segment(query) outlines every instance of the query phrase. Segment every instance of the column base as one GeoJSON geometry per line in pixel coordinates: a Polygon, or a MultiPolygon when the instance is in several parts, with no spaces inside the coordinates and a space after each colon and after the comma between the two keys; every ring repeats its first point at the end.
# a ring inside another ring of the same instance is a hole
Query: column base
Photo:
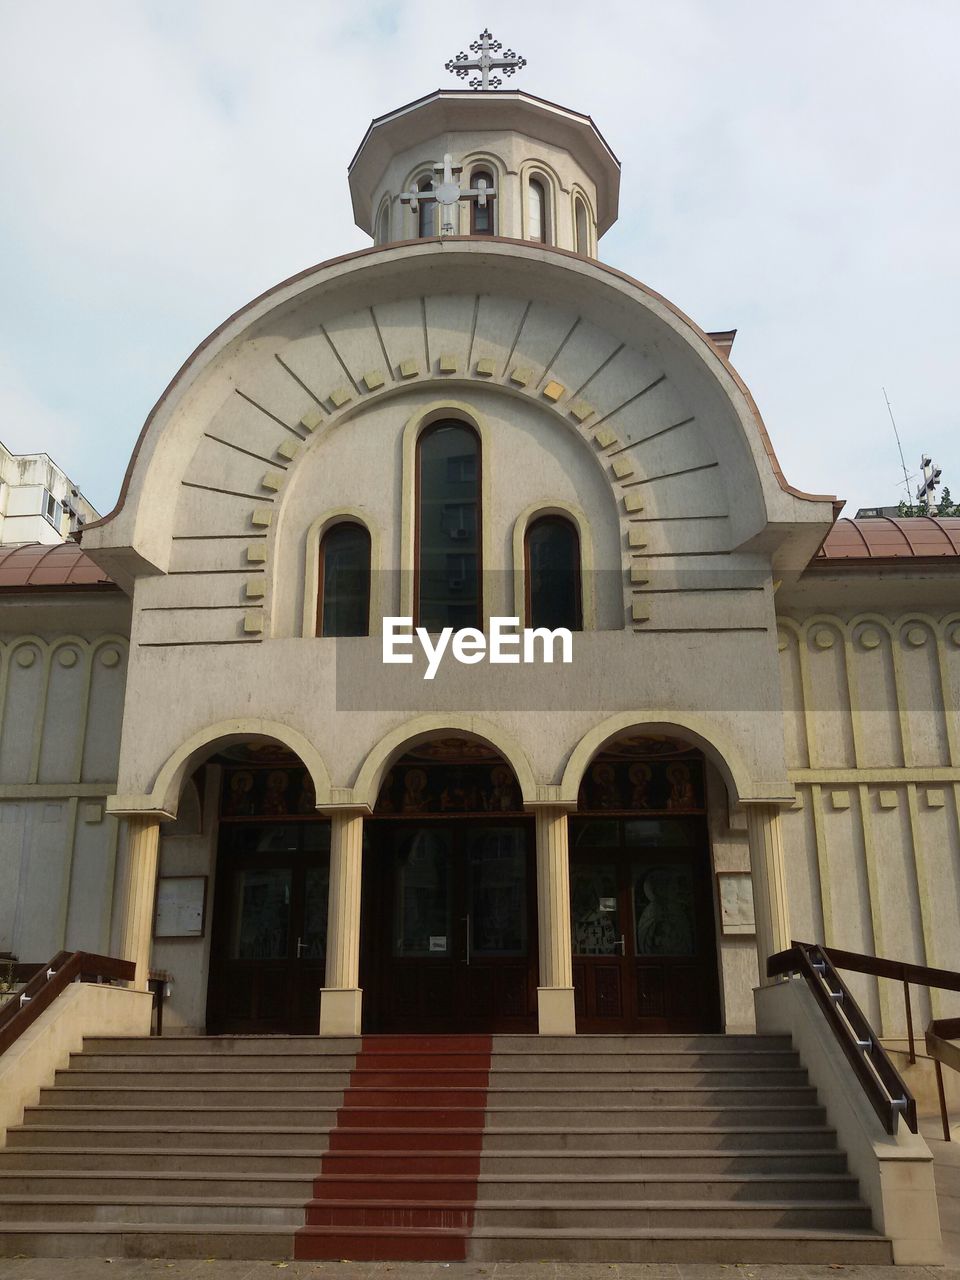
{"type": "Polygon", "coordinates": [[[576,1035],[576,1029],[574,987],[538,987],[538,1029],[540,1035],[576,1035]]]}
{"type": "Polygon", "coordinates": [[[358,988],[322,988],[320,995],[319,1036],[358,1036],[361,1032],[362,990],[358,988]]]}

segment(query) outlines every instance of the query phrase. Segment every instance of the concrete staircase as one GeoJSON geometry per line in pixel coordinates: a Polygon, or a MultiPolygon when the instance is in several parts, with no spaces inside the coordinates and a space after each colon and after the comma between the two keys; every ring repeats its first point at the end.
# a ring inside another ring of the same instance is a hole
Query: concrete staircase
{"type": "Polygon", "coordinates": [[[240,1038],[89,1041],[0,1150],[0,1255],[383,1259],[889,1263],[890,1242],[877,1234],[790,1042],[776,1037],[402,1037],[331,1041],[308,1038],[240,1038]]]}

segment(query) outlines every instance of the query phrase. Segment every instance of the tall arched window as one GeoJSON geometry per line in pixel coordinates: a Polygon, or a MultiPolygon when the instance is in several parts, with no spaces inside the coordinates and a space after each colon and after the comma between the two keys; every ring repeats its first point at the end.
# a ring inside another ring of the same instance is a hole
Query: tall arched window
{"type": "Polygon", "coordinates": [[[531,240],[546,243],[547,239],[547,203],[545,189],[542,180],[532,177],[527,183],[527,238],[531,240]]]}
{"type": "Polygon", "coordinates": [[[525,540],[526,606],[528,626],[553,628],[564,627],[572,631],[581,630],[583,622],[580,543],[578,531],[571,520],[556,515],[546,515],[532,522],[527,530],[525,540]]]}
{"type": "Polygon", "coordinates": [[[331,526],[322,537],[320,548],[317,624],[317,635],[325,637],[342,636],[363,636],[369,633],[370,576],[370,536],[366,528],[352,521],[344,521],[331,526]]]}
{"type": "Polygon", "coordinates": [[[389,203],[385,201],[381,208],[378,219],[376,237],[375,241],[377,245],[383,245],[389,242],[390,236],[389,226],[390,218],[390,210],[389,203]]]}
{"type": "Polygon", "coordinates": [[[416,188],[420,193],[428,193],[418,201],[417,228],[417,234],[419,238],[433,237],[437,234],[436,225],[436,214],[437,208],[436,201],[433,195],[433,185],[431,176],[424,176],[416,183],[416,188]]]}
{"type": "Polygon", "coordinates": [[[576,252],[582,255],[589,256],[590,252],[589,227],[587,211],[584,201],[576,196],[574,205],[575,213],[576,252]]]}
{"type": "Polygon", "coordinates": [[[417,454],[415,610],[418,624],[430,631],[439,631],[444,627],[480,627],[482,619],[481,597],[480,484],[480,443],[476,431],[460,421],[441,421],[427,428],[418,439],[417,454]]]}
{"type": "MultiPolygon", "coordinates": [[[[471,219],[470,230],[471,235],[495,235],[495,196],[488,196],[484,205],[480,204],[478,197],[472,197],[470,215],[471,219]]],[[[481,180],[486,186],[487,190],[491,191],[495,190],[493,175],[488,170],[476,170],[471,174],[470,187],[479,190],[481,180]]]]}

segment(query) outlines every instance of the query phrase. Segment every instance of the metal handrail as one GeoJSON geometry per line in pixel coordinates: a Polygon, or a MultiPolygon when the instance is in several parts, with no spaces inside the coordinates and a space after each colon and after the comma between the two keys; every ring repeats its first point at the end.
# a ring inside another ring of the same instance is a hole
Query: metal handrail
{"type": "Polygon", "coordinates": [[[133,981],[135,977],[135,962],[80,951],[71,953],[61,950],[48,964],[39,968],[20,991],[12,995],[0,1009],[0,1055],[8,1049],[72,981],[98,982],[133,981]]]}
{"type": "Polygon", "coordinates": [[[913,1133],[918,1133],[918,1120],[916,1103],[831,960],[830,953],[820,945],[794,941],[790,949],[769,957],[767,964],[768,977],[798,974],[804,978],[875,1111],[889,1134],[896,1135],[900,1115],[913,1133]]]}

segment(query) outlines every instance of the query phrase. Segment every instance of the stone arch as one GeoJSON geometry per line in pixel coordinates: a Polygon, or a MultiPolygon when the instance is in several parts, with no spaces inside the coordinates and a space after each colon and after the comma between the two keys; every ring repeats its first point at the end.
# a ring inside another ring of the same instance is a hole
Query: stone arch
{"type": "Polygon", "coordinates": [[[353,790],[355,801],[373,810],[383,778],[392,763],[407,750],[421,742],[440,736],[458,735],[470,740],[480,741],[496,750],[513,769],[525,806],[536,801],[536,781],[526,755],[516,741],[495,725],[476,716],[451,714],[429,714],[402,723],[381,739],[369,752],[360,769],[353,790]]]}
{"type": "Polygon", "coordinates": [[[181,792],[185,779],[191,775],[197,765],[221,747],[253,739],[271,739],[281,743],[296,754],[308,771],[314,786],[318,806],[329,803],[331,791],[329,774],[321,755],[300,732],[280,723],[258,719],[237,718],[206,727],[193,735],[172,753],[158,772],[152,791],[143,797],[119,797],[109,806],[112,812],[128,814],[151,813],[177,818],[181,792]]]}
{"type": "MultiPolygon", "coordinates": [[[[769,799],[767,795],[756,795],[756,787],[738,747],[722,726],[694,713],[652,710],[647,712],[622,712],[608,718],[588,731],[576,745],[565,768],[560,787],[560,802],[576,808],[581,782],[592,759],[608,743],[628,732],[649,732],[682,738],[700,749],[719,771],[734,802],[769,799]]],[[[788,795],[793,789],[785,780],[781,794],[788,795]]]]}

